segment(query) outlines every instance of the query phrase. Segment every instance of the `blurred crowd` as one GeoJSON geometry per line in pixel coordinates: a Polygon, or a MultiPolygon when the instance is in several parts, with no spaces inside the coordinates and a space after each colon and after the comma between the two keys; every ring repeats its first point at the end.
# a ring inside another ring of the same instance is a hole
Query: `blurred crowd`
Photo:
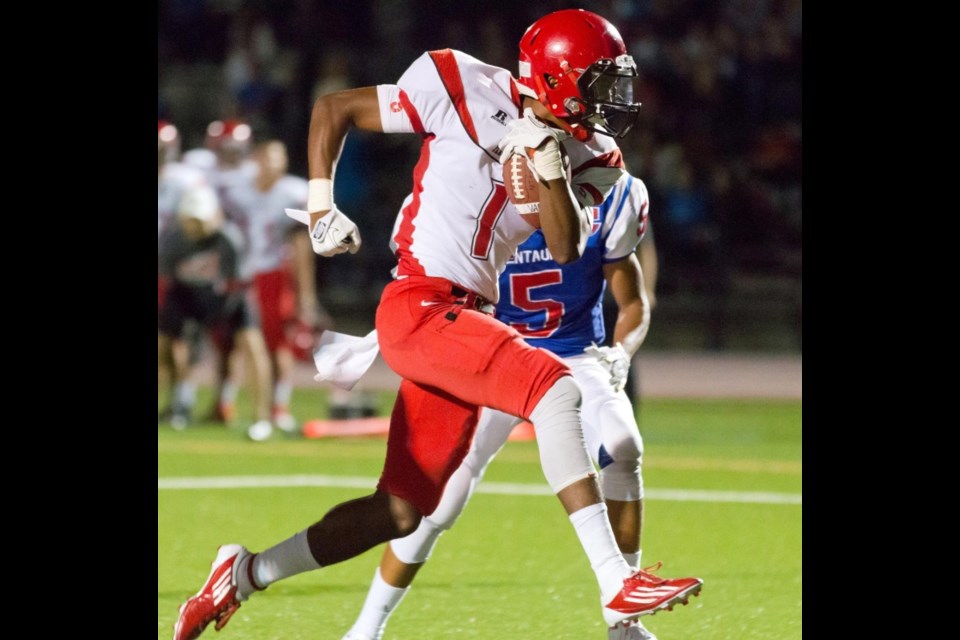
{"type": "MultiPolygon", "coordinates": [[[[338,89],[395,81],[422,51],[450,46],[516,72],[517,43],[527,25],[545,13],[565,7],[583,7],[606,16],[618,27],[641,72],[641,117],[637,127],[621,142],[628,169],[647,183],[660,258],[662,295],[686,289],[722,293],[739,274],[773,274],[800,287],[802,239],[802,0],[611,0],[574,3],[531,0],[524,3],[439,0],[355,0],[351,2],[320,0],[160,0],[158,31],[158,117],[176,123],[187,146],[202,146],[207,125],[218,118],[241,118],[251,126],[255,140],[275,139],[287,143],[291,174],[306,176],[306,137],[313,98],[338,89]]],[[[410,188],[409,177],[419,144],[412,136],[381,136],[352,132],[348,138],[337,173],[335,200],[344,211],[355,212],[365,238],[365,251],[336,261],[320,261],[318,273],[325,300],[376,301],[394,263],[388,249],[388,235],[398,206],[410,188]]]]}

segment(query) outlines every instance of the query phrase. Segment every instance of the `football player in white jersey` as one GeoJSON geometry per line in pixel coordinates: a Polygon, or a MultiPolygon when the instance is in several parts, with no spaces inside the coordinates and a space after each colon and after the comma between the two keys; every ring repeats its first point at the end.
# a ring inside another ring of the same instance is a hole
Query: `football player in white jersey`
{"type": "Polygon", "coordinates": [[[188,189],[208,183],[203,172],[196,168],[178,161],[180,142],[179,130],[172,122],[158,119],[158,243],[171,229],[176,219],[176,213],[181,198],[188,189]]]}
{"type": "MultiPolygon", "coordinates": [[[[649,326],[650,312],[641,269],[634,252],[646,228],[649,201],[644,183],[625,173],[601,206],[594,208],[592,231],[582,258],[564,266],[553,261],[539,229],[520,246],[500,276],[501,297],[496,308],[496,317],[517,329],[530,344],[562,357],[583,391],[583,427],[589,453],[598,467],[609,517],[620,551],[630,566],[639,569],[643,487],[640,469],[643,448],[632,405],[623,389],[631,358],[643,342],[649,326]],[[612,347],[596,347],[605,340],[602,301],[607,285],[617,305],[612,347]]],[[[420,568],[430,556],[439,536],[454,525],[489,464],[522,419],[495,410],[483,409],[473,443],[463,463],[453,475],[435,512],[423,518],[416,533],[388,543],[360,615],[343,640],[381,640],[391,612],[398,606],[420,568]]],[[[626,621],[609,628],[607,640],[657,640],[639,621],[626,621]]]]}
{"type": "Polygon", "coordinates": [[[567,365],[554,355],[526,344],[520,333],[490,315],[499,296],[498,275],[516,249],[533,231],[509,202],[502,181],[502,162],[515,153],[528,155],[540,181],[540,225],[553,259],[562,265],[580,258],[591,229],[592,207],[600,204],[624,171],[614,136],[624,135],[634,124],[640,106],[632,99],[637,70],[615,27],[598,15],[580,9],[551,13],[530,26],[520,41],[520,80],[506,71],[450,49],[424,53],[394,84],[343,91],[320,97],[314,105],[308,142],[310,235],[315,253],[328,257],[361,248],[359,229],[332,201],[334,165],[349,128],[421,135],[421,153],[392,243],[398,260],[394,281],[385,288],[375,317],[380,353],[402,380],[391,420],[384,470],[374,494],[333,507],[320,521],[258,554],[234,543],[220,547],[207,580],[198,593],[181,606],[174,640],[194,639],[212,621],[219,630],[247,598],[280,579],[347,560],[387,540],[409,535],[438,505],[446,483],[465,458],[483,406],[527,419],[535,426],[544,475],[564,507],[598,580],[603,618],[609,626],[673,606],[701,590],[701,579],[665,579],[630,568],[618,549],[590,456],[586,450],[580,419],[581,392],[567,365]],[[566,140],[574,178],[568,182],[559,147],[566,140]]]}
{"type": "MultiPolygon", "coordinates": [[[[248,358],[256,423],[269,423],[269,359],[262,335],[251,315],[239,279],[237,250],[231,239],[222,229],[223,218],[219,202],[213,188],[206,185],[186,191],[180,202],[177,213],[177,224],[164,245],[159,262],[161,272],[168,277],[171,283],[158,319],[159,340],[158,350],[161,355],[170,350],[171,342],[183,340],[185,331],[190,324],[211,332],[218,331],[231,336],[248,358]]],[[[187,359],[176,358],[174,372],[178,384],[187,380],[189,373],[187,359]]],[[[176,428],[185,426],[185,422],[172,425],[176,428]]],[[[190,407],[179,407],[188,411],[190,407]]]]}
{"type": "MultiPolygon", "coordinates": [[[[258,164],[249,157],[253,139],[253,133],[250,125],[241,119],[228,118],[213,121],[207,126],[204,147],[190,150],[183,154],[183,163],[202,171],[216,191],[226,218],[224,228],[228,234],[237,234],[235,240],[241,255],[240,275],[243,282],[248,282],[251,276],[245,257],[248,251],[247,240],[239,230],[237,220],[240,216],[227,196],[227,191],[235,187],[251,185],[257,176],[258,164]]],[[[235,415],[235,404],[240,384],[231,378],[230,371],[238,371],[241,355],[235,350],[231,333],[215,332],[209,336],[217,354],[213,391],[215,400],[212,410],[205,420],[212,422],[230,422],[235,415]]]]}
{"type": "MultiPolygon", "coordinates": [[[[206,176],[199,170],[178,161],[181,138],[177,127],[169,121],[158,120],[158,260],[176,225],[176,215],[183,196],[191,189],[201,187],[207,183],[206,176]]],[[[189,358],[189,345],[182,340],[164,342],[158,338],[158,385],[170,387],[167,406],[160,412],[160,420],[170,420],[177,427],[184,427],[188,420],[189,409],[193,404],[195,393],[192,383],[186,379],[175,383],[174,369],[175,361],[186,362],[189,358]]],[[[158,316],[161,312],[171,282],[158,269],[158,316]]]]}
{"type": "MultiPolygon", "coordinates": [[[[252,276],[254,297],[257,302],[261,328],[272,359],[274,385],[272,415],[274,424],[288,432],[296,429],[296,421],[289,411],[294,363],[293,351],[287,337],[289,325],[298,319],[307,325],[315,326],[320,318],[315,283],[314,256],[308,234],[292,232],[303,227],[283,213],[285,208],[302,208],[306,207],[308,187],[305,179],[287,174],[288,158],[286,146],[276,139],[258,145],[252,156],[259,166],[255,179],[238,183],[227,188],[223,199],[229,203],[234,223],[240,227],[246,239],[245,272],[252,276]]],[[[267,437],[267,433],[249,433],[255,440],[267,437]]]]}
{"type": "Polygon", "coordinates": [[[191,149],[183,154],[183,163],[204,171],[215,188],[221,191],[240,181],[245,181],[255,177],[258,165],[249,157],[253,138],[251,126],[242,120],[236,119],[226,119],[212,121],[207,128],[204,148],[191,149]]]}

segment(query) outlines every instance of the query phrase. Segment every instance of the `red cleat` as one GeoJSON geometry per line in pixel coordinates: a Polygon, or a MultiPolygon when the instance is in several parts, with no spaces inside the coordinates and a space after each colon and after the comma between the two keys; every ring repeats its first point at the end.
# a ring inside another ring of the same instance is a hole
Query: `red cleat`
{"type": "Polygon", "coordinates": [[[210,422],[220,424],[228,424],[234,421],[236,417],[236,410],[235,405],[228,403],[221,402],[214,406],[204,419],[204,422],[210,422]]]}
{"type": "Polygon", "coordinates": [[[700,579],[692,577],[688,578],[669,579],[661,578],[645,570],[640,570],[624,580],[624,588],[604,608],[604,617],[608,625],[612,627],[622,621],[635,619],[641,616],[651,614],[664,609],[672,609],[676,603],[686,604],[689,598],[699,593],[704,582],[700,579]]]}
{"type": "Polygon", "coordinates": [[[234,571],[242,559],[251,554],[243,547],[234,543],[219,547],[217,556],[213,562],[210,574],[200,591],[194,596],[188,599],[179,609],[179,616],[174,629],[174,640],[193,640],[199,637],[203,631],[211,622],[216,621],[215,630],[220,631],[241,604],[237,597],[237,587],[234,571]]]}

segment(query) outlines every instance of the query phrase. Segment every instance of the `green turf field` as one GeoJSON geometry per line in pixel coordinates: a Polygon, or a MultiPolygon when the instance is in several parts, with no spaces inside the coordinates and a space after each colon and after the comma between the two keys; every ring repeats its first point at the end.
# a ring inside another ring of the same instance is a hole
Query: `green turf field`
{"type": "MultiPolygon", "coordinates": [[[[644,476],[647,493],[642,564],[664,561],[662,575],[697,575],[706,581],[701,595],[688,605],[644,619],[660,640],[785,640],[802,637],[802,415],[800,402],[762,401],[703,401],[647,399],[637,413],[646,444],[644,476]]],[[[387,639],[414,640],[451,638],[585,640],[606,638],[595,581],[584,554],[557,500],[551,496],[479,493],[456,526],[442,538],[434,554],[388,625],[387,639]]],[[[158,487],[168,487],[170,479],[242,477],[255,484],[268,476],[309,476],[306,482],[316,484],[319,476],[347,476],[349,488],[322,486],[231,488],[159,488],[158,493],[158,638],[170,638],[178,605],[201,586],[219,543],[237,542],[257,551],[302,529],[339,502],[368,493],[381,467],[386,440],[364,439],[308,441],[280,438],[263,443],[246,442],[242,430],[200,425],[179,433],[162,424],[158,429],[158,487]]],[[[220,634],[209,628],[203,637],[257,640],[340,640],[359,610],[380,555],[380,547],[346,563],[282,581],[246,602],[220,634]]],[[[491,483],[525,483],[535,490],[544,488],[535,443],[511,442],[491,466],[486,479],[491,483]]],[[[298,391],[293,402],[303,416],[324,417],[325,403],[323,392],[298,391]]]]}

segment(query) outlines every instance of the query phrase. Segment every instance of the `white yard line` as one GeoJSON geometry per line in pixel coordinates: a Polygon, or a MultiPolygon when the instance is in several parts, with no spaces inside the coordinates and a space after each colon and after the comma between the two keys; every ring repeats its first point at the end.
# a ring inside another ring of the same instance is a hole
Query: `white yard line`
{"type": "MultiPolygon", "coordinates": [[[[158,490],[195,490],[261,488],[329,487],[360,489],[374,489],[377,478],[366,477],[312,475],[285,475],[281,476],[229,476],[158,478],[158,490]]],[[[763,492],[751,492],[648,488],[645,492],[645,499],[673,501],[724,502],[733,503],[802,505],[802,494],[763,492]]],[[[553,494],[547,485],[482,481],[477,489],[478,493],[533,496],[548,496],[553,494]]]]}

